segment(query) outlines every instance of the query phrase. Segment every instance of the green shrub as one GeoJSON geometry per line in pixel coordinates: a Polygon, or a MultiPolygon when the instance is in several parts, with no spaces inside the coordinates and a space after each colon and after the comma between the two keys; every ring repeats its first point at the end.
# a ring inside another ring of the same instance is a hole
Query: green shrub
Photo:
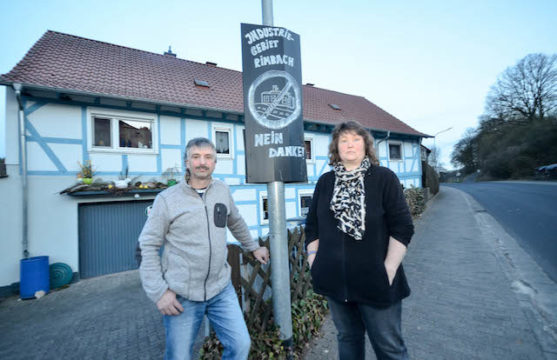
{"type": "MultiPolygon", "coordinates": [[[[313,336],[318,334],[327,311],[327,301],[320,295],[316,294],[310,289],[308,289],[304,298],[293,303],[291,307],[292,311],[293,345],[292,349],[285,349],[282,344],[279,330],[276,326],[272,325],[264,332],[254,331],[250,332],[251,344],[249,359],[301,359],[304,352],[313,336]]],[[[212,360],[220,359],[222,355],[222,346],[213,332],[205,342],[200,352],[200,358],[204,360],[212,360]]],[[[263,321],[260,317],[257,321],[263,321]]],[[[270,322],[272,322],[272,316],[270,322]]]]}
{"type": "Polygon", "coordinates": [[[425,209],[425,200],[422,188],[412,187],[404,190],[404,194],[410,210],[412,217],[417,217],[421,215],[425,209]]]}

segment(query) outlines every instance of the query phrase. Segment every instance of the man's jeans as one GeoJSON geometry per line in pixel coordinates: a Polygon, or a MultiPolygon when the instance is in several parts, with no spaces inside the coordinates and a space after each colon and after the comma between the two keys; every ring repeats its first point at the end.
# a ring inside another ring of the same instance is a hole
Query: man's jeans
{"type": "Polygon", "coordinates": [[[338,343],[339,359],[344,360],[365,359],[365,334],[366,330],[378,360],[407,360],[408,356],[401,332],[401,302],[396,303],[387,308],[377,308],[364,304],[338,302],[328,297],[328,301],[331,311],[332,317],[338,332],[338,343]]]}
{"type": "Polygon", "coordinates": [[[178,316],[172,316],[164,315],[163,320],[166,333],[166,347],[165,360],[186,359],[191,359],[194,342],[200,327],[203,317],[206,314],[218,338],[224,347],[223,359],[247,359],[250,347],[250,338],[236,294],[231,282],[226,288],[214,297],[204,302],[190,301],[177,295],[178,300],[185,310],[178,316]]]}

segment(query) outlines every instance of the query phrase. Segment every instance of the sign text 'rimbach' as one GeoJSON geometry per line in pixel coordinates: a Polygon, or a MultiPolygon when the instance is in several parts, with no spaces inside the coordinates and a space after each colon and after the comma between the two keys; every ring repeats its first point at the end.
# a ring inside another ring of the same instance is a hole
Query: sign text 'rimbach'
{"type": "Polygon", "coordinates": [[[266,183],[274,181],[289,182],[307,182],[303,126],[300,49],[300,36],[286,29],[261,25],[241,24],[245,123],[246,169],[247,183],[266,183]]]}

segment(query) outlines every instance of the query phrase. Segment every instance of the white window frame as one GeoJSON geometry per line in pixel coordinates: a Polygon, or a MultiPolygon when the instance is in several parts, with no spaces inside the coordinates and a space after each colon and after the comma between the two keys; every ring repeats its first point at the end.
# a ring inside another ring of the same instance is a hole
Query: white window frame
{"type": "Polygon", "coordinates": [[[216,147],[216,133],[219,132],[226,132],[228,133],[229,141],[229,154],[222,154],[217,153],[217,158],[228,159],[233,159],[234,157],[234,148],[235,140],[233,134],[234,134],[232,126],[225,125],[219,124],[218,125],[214,124],[212,126],[212,136],[213,142],[216,147]]]}
{"type": "Polygon", "coordinates": [[[158,140],[158,123],[157,116],[153,114],[134,112],[128,111],[112,110],[97,108],[87,108],[87,148],[89,152],[110,153],[150,154],[158,154],[159,147],[158,140]],[[140,122],[149,122],[151,126],[152,147],[147,149],[141,148],[120,147],[119,140],[119,120],[126,120],[140,122]],[[99,147],[93,145],[94,131],[94,117],[99,117],[109,119],[111,128],[111,147],[99,147]]]}
{"type": "Polygon", "coordinates": [[[302,213],[302,205],[301,203],[302,197],[310,195],[313,199],[314,190],[310,189],[304,189],[298,191],[297,203],[298,209],[298,214],[299,212],[300,216],[304,216],[302,213]]]}
{"type": "Polygon", "coordinates": [[[404,159],[404,154],[403,152],[404,150],[402,142],[398,141],[388,141],[387,146],[387,153],[389,161],[397,161],[402,162],[404,159]],[[391,157],[390,146],[393,145],[399,146],[400,150],[400,159],[392,159],[391,157]]]}
{"type": "Polygon", "coordinates": [[[268,197],[267,192],[259,192],[259,200],[260,210],[259,214],[260,224],[263,225],[269,224],[269,219],[265,219],[264,216],[265,211],[264,210],[264,199],[266,199],[268,204],[268,197]]]}
{"type": "Polygon", "coordinates": [[[306,161],[308,163],[314,163],[315,161],[315,153],[314,140],[313,136],[305,136],[304,139],[304,150],[305,148],[305,141],[309,141],[310,143],[311,156],[308,160],[307,158],[306,161]]]}

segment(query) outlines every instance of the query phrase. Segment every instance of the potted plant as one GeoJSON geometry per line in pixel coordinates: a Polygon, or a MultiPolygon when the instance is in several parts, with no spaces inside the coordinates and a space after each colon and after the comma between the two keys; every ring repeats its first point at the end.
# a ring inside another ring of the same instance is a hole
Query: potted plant
{"type": "Polygon", "coordinates": [[[79,161],[78,163],[80,167],[81,171],[77,174],[77,178],[82,180],[81,181],[85,184],[90,185],[93,181],[93,177],[95,172],[92,166],[91,160],[86,160],[82,165],[79,161]]]}
{"type": "Polygon", "coordinates": [[[180,171],[177,166],[173,166],[175,167],[168,168],[163,174],[163,176],[167,178],[166,182],[169,187],[177,184],[177,176],[180,172],[180,171]]]}

